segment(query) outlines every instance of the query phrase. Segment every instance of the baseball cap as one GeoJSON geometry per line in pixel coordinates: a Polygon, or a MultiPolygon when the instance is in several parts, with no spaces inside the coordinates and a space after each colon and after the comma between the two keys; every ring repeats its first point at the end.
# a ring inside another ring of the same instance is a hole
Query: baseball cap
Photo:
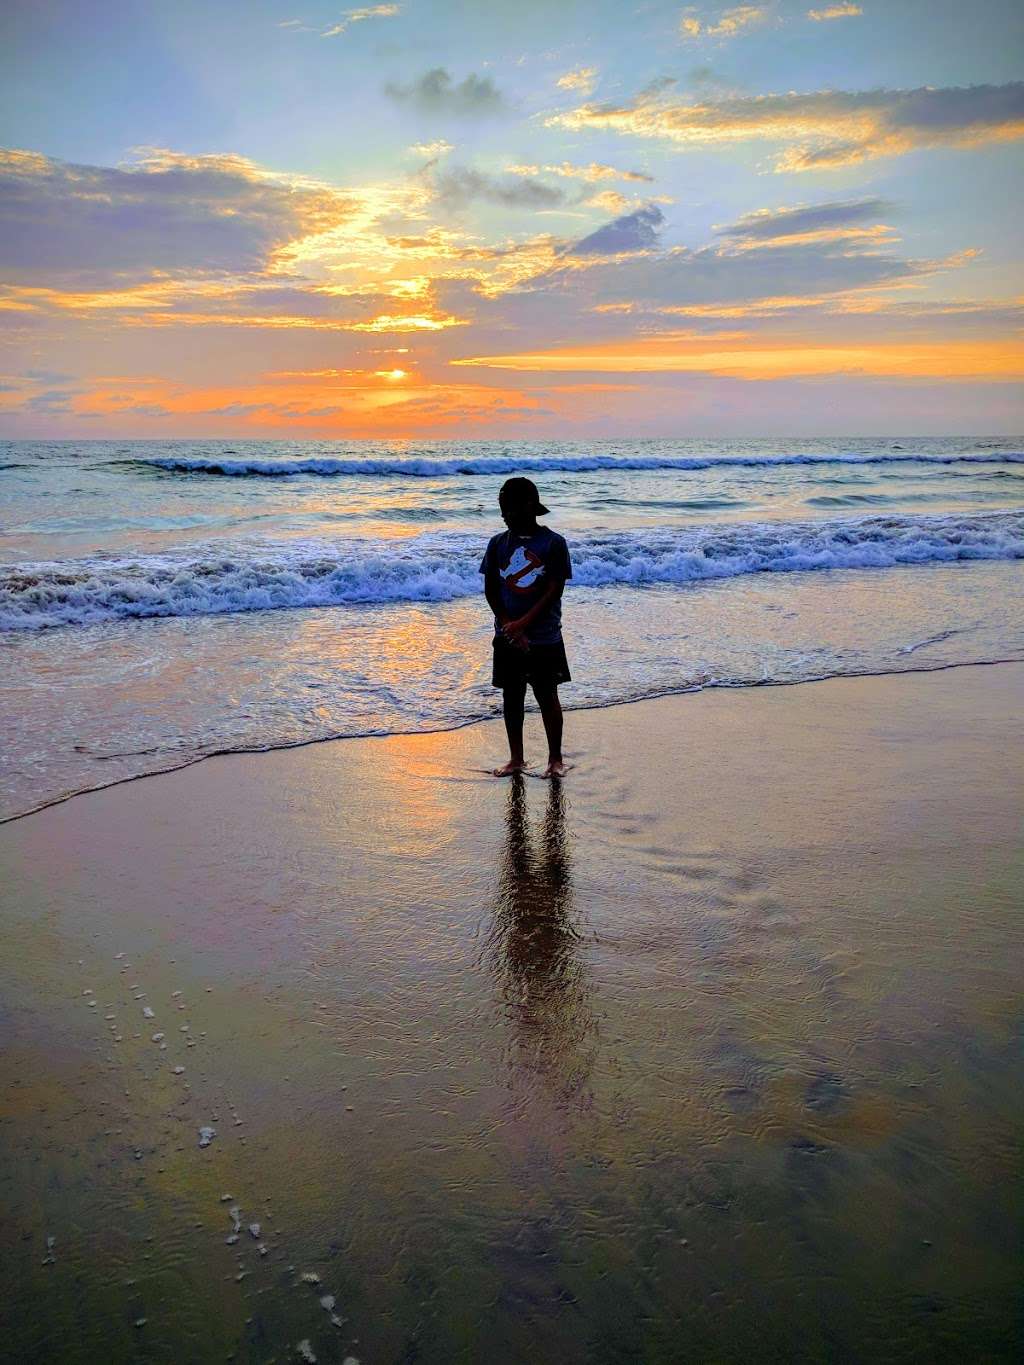
{"type": "Polygon", "coordinates": [[[524,477],[514,477],[507,480],[502,486],[499,492],[499,503],[512,502],[530,507],[536,515],[548,515],[549,509],[541,503],[538,490],[532,480],[524,477]]]}

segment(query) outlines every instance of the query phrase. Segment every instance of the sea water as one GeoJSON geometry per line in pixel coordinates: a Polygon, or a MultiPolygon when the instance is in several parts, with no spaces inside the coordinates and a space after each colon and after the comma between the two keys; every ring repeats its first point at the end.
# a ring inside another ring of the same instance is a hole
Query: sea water
{"type": "Polygon", "coordinates": [[[499,442],[73,441],[0,443],[0,640],[6,737],[0,815],[14,815],[88,788],[191,762],[217,751],[268,748],[333,737],[444,729],[494,714],[500,703],[489,682],[490,623],[477,570],[483,545],[500,526],[496,492],[510,474],[533,476],[551,513],[545,521],[569,540],[574,569],[563,612],[573,682],[563,690],[568,707],[604,705],[701,687],[794,683],[843,674],[890,672],[1024,658],[1024,598],[1019,591],[1024,544],[1024,439],[1020,438],[905,438],[499,442]]]}

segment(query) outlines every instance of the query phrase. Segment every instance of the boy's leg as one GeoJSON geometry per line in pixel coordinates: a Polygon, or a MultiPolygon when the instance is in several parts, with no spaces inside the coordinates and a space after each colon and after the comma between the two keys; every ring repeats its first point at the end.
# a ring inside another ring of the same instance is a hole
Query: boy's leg
{"type": "Polygon", "coordinates": [[[545,772],[546,776],[562,776],[566,770],[561,751],[563,724],[562,710],[558,696],[557,682],[542,685],[534,684],[533,690],[541,712],[548,744],[548,763],[545,772]]]}
{"type": "Polygon", "coordinates": [[[501,776],[522,770],[525,766],[523,747],[524,706],[526,686],[525,680],[518,680],[503,686],[503,714],[509,744],[510,756],[509,762],[501,768],[495,770],[495,776],[501,776]]]}

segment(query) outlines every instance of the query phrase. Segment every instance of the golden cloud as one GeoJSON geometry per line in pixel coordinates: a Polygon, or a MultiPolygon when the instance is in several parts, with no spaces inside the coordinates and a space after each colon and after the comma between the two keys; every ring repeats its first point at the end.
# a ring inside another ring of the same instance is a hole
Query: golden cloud
{"type": "Polygon", "coordinates": [[[898,155],[918,148],[969,147],[1024,137],[1024,81],[1003,85],[858,92],[824,91],[809,94],[761,95],[691,103],[674,102],[656,93],[646,93],[626,104],[588,104],[547,118],[547,125],[577,130],[602,129],[633,136],[664,139],[686,147],[759,140],[788,145],[778,158],[775,170],[790,172],[843,167],[876,157],[898,155]]]}
{"type": "Polygon", "coordinates": [[[598,72],[596,67],[580,67],[566,73],[557,79],[556,84],[558,88],[578,92],[583,95],[589,95],[594,89],[598,72]]]}
{"type": "Polygon", "coordinates": [[[680,32],[683,37],[694,39],[705,37],[732,38],[743,30],[767,22],[771,16],[769,11],[759,6],[740,5],[724,12],[716,23],[708,23],[697,18],[692,8],[686,11],[680,19],[680,32]]]}
{"type": "Polygon", "coordinates": [[[620,170],[610,166],[592,162],[588,165],[578,165],[567,162],[556,164],[535,165],[523,164],[514,164],[504,167],[507,173],[523,176],[534,176],[543,173],[569,178],[574,178],[593,183],[611,179],[616,179],[634,182],[651,182],[654,178],[638,171],[620,170]]]}
{"type": "Polygon", "coordinates": [[[807,11],[807,16],[810,20],[820,22],[862,15],[863,11],[860,5],[852,3],[840,3],[821,9],[812,9],[807,11]]]}

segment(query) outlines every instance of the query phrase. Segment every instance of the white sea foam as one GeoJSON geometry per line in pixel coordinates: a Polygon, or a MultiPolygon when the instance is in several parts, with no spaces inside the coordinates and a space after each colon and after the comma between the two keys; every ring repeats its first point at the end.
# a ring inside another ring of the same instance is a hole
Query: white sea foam
{"type": "MultiPolygon", "coordinates": [[[[233,552],[211,549],[203,554],[175,554],[18,565],[0,571],[0,630],[36,630],[53,626],[90,625],[132,618],[178,617],[354,604],[449,601],[480,592],[479,541],[464,535],[438,534],[393,542],[329,542],[240,546],[233,552]]],[[[644,529],[573,538],[574,585],[585,587],[691,583],[749,574],[858,569],[1024,558],[1024,512],[964,516],[893,516],[793,523],[741,523],[695,528],[644,529]]]]}
{"type": "Polygon", "coordinates": [[[942,465],[963,464],[1024,463],[1024,452],[958,453],[919,452],[872,454],[852,452],[848,453],[781,453],[777,455],[730,455],[715,457],[657,455],[653,456],[563,455],[533,457],[501,456],[455,458],[341,459],[326,457],[291,459],[242,459],[178,456],[142,457],[129,462],[176,473],[233,477],[292,477],[302,475],[326,477],[384,477],[435,478],[539,472],[575,472],[685,470],[839,464],[858,465],[880,465],[918,463],[942,465]]]}

